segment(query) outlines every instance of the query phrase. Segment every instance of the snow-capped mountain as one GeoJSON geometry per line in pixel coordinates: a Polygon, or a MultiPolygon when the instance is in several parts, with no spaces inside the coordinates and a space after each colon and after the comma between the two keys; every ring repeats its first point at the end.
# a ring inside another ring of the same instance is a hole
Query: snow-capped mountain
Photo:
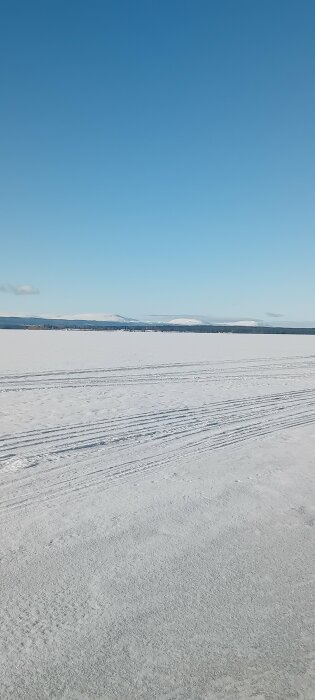
{"type": "Polygon", "coordinates": [[[167,321],[167,324],[178,325],[203,325],[204,322],[195,318],[183,318],[179,317],[181,318],[177,318],[167,321]]]}
{"type": "Polygon", "coordinates": [[[261,325],[270,325],[268,324],[264,324],[260,322],[253,320],[238,320],[240,321],[236,321],[222,322],[217,325],[232,326],[242,326],[253,327],[261,325]]]}
{"type": "Polygon", "coordinates": [[[90,313],[55,315],[11,313],[0,313],[0,328],[35,328],[56,329],[109,330],[119,329],[165,331],[178,330],[196,332],[276,332],[280,329],[315,329],[315,323],[279,322],[277,324],[264,321],[260,319],[246,319],[197,316],[182,315],[144,317],[137,319],[116,314],[102,313],[90,313]]]}

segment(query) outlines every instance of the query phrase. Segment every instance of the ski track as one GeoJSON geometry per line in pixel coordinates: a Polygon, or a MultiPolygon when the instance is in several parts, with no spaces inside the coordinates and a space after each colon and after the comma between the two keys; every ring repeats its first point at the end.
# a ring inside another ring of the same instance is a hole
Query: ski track
{"type": "Polygon", "coordinates": [[[260,362],[254,359],[239,361],[234,360],[203,362],[177,363],[146,365],[137,367],[101,368],[42,372],[0,375],[0,392],[45,390],[56,388],[85,388],[105,386],[109,387],[143,383],[178,383],[190,381],[219,381],[226,379],[237,381],[242,378],[259,379],[292,379],[292,371],[301,378],[313,375],[315,364],[315,357],[295,357],[282,360],[270,358],[260,362]]]}
{"type": "MultiPolygon", "coordinates": [[[[90,389],[117,387],[125,388],[127,397],[129,385],[149,385],[154,398],[157,383],[163,384],[164,390],[174,384],[203,382],[206,386],[218,382],[232,386],[237,382],[256,385],[257,380],[274,379],[296,387],[297,379],[301,380],[303,388],[215,401],[205,402],[198,406],[168,407],[125,415],[110,416],[87,422],[63,423],[44,428],[34,427],[28,430],[0,434],[0,480],[1,488],[0,511],[3,515],[9,510],[66,498],[83,496],[88,488],[106,489],[119,480],[137,479],[186,456],[217,450],[249,440],[261,439],[266,435],[315,422],[315,388],[313,384],[315,357],[298,357],[277,359],[176,363],[105,369],[104,368],[0,375],[0,392],[34,392],[34,403],[37,390],[47,391],[47,403],[50,389],[80,390],[80,397],[88,395],[90,389]]],[[[141,410],[141,392],[137,404],[141,410]]]]}

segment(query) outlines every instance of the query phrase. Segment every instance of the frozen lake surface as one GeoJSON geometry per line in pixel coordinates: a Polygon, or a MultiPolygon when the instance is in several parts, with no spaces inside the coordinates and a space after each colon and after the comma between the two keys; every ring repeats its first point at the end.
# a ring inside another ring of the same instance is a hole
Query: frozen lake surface
{"type": "Polygon", "coordinates": [[[0,695],[2,699],[123,700],[259,700],[300,698],[314,700],[314,581],[315,337],[103,332],[31,331],[0,331],[0,550],[1,582],[0,613],[0,695]]]}

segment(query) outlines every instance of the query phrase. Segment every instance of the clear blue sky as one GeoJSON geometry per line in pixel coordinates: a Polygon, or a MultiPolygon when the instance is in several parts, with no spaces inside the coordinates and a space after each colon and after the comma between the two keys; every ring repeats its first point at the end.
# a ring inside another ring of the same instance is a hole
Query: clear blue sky
{"type": "Polygon", "coordinates": [[[4,0],[1,5],[0,29],[1,77],[1,220],[0,311],[49,313],[112,312],[135,316],[143,314],[201,314],[263,318],[267,311],[284,314],[287,318],[315,320],[315,232],[314,228],[315,140],[315,2],[311,0],[24,0],[4,0]],[[40,290],[38,295],[14,294],[14,289],[3,285],[32,285],[40,290]]]}

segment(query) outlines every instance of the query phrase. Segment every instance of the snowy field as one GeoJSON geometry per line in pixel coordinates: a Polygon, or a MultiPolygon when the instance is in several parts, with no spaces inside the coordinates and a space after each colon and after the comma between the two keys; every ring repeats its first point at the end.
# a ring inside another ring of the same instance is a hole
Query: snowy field
{"type": "Polygon", "coordinates": [[[1,331],[0,336],[0,588],[0,699],[125,700],[265,700],[314,699],[314,585],[315,337],[111,332],[1,331]]]}

